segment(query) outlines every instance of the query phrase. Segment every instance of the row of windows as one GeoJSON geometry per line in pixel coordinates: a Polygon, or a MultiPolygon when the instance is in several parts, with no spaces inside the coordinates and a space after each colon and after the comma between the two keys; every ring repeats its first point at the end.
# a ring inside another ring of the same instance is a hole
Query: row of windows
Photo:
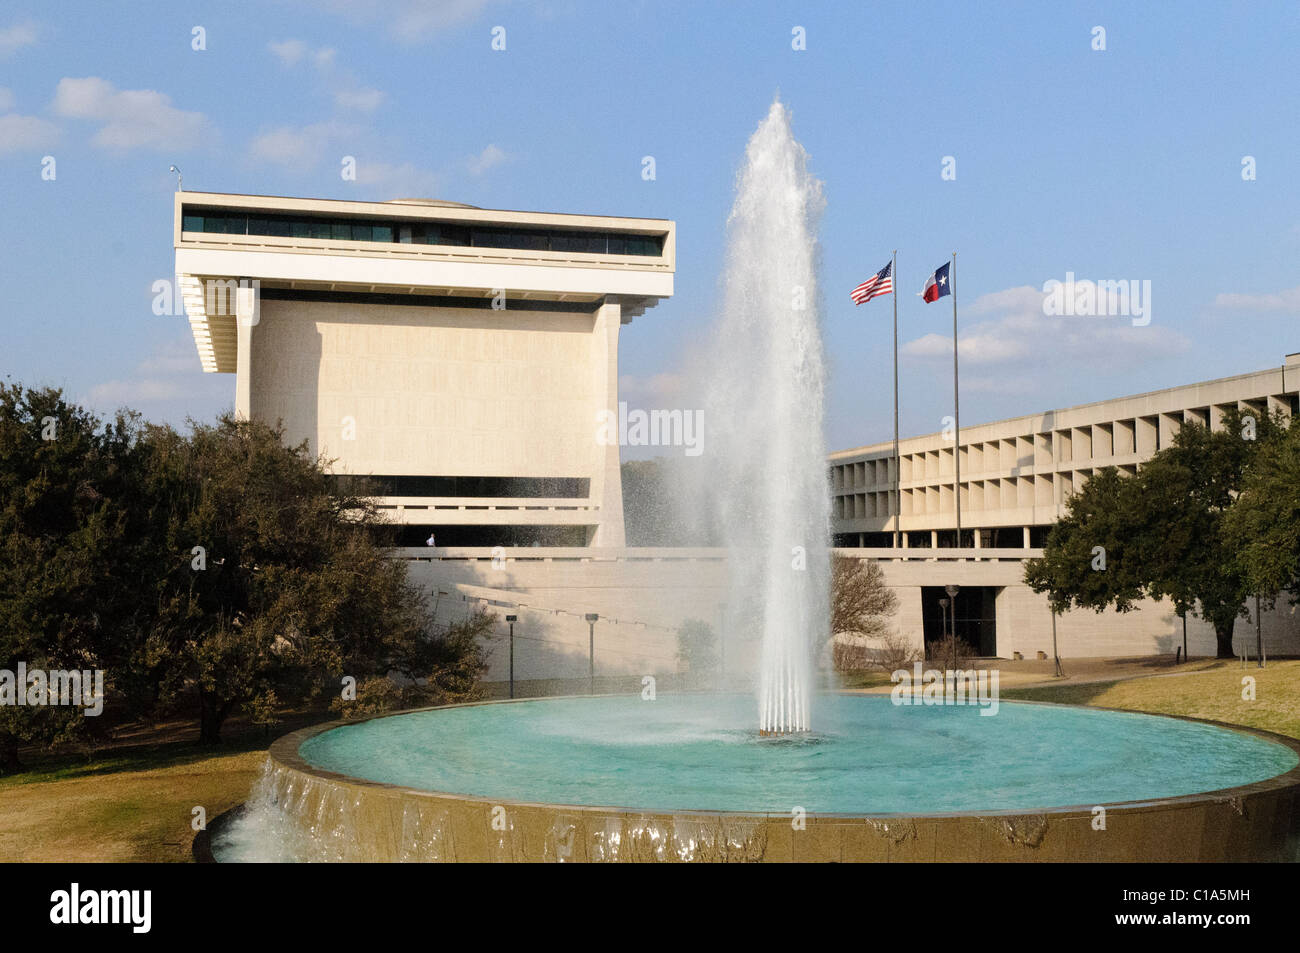
{"type": "MultiPolygon", "coordinates": [[[[1022,526],[985,529],[962,529],[960,546],[964,548],[975,547],[975,533],[980,533],[980,547],[985,548],[1021,548],[1025,546],[1022,526]]],[[[914,549],[945,548],[953,548],[959,543],[955,530],[937,530],[933,536],[929,530],[917,531],[903,531],[900,535],[905,548],[914,549]]],[[[890,548],[894,546],[893,533],[840,533],[834,535],[833,543],[836,547],[849,548],[861,547],[872,548],[890,548]]],[[[1052,526],[1047,525],[1030,526],[1029,548],[1043,548],[1052,526]]]]}
{"type": "Polygon", "coordinates": [[[297,215],[283,215],[186,208],[182,216],[182,230],[186,232],[429,245],[640,256],[661,256],[663,248],[663,236],[596,231],[487,226],[401,220],[342,219],[297,215]]]}
{"type": "Polygon", "coordinates": [[[435,539],[434,545],[441,547],[586,547],[590,544],[591,529],[585,526],[527,525],[402,525],[395,528],[393,545],[409,547],[427,547],[430,535],[435,539]]]}
{"type": "Polygon", "coordinates": [[[562,498],[583,499],[589,496],[590,479],[586,478],[547,477],[434,476],[389,475],[334,475],[334,491],[341,495],[368,495],[385,497],[522,498],[562,498]]]}
{"type": "MultiPolygon", "coordinates": [[[[1137,455],[1145,460],[1167,445],[1185,422],[1220,429],[1222,415],[1238,406],[1264,413],[1270,400],[1280,403],[1292,414],[1300,413],[1300,401],[1294,393],[1244,399],[1235,403],[1211,405],[987,441],[962,444],[960,462],[962,475],[1029,467],[1046,468],[1074,462],[1137,455]]],[[[889,456],[832,466],[830,471],[833,489],[892,485],[893,461],[889,456]]],[[[951,478],[953,470],[952,448],[901,454],[902,483],[951,478]]]]}
{"type": "MultiPolygon", "coordinates": [[[[996,510],[1061,505],[1073,494],[1079,492],[1095,471],[1091,469],[1077,469],[1073,471],[963,482],[961,486],[961,503],[963,511],[996,510]]],[[[833,517],[837,520],[854,520],[887,518],[896,512],[893,491],[839,493],[833,497],[833,517]]],[[[951,512],[955,509],[952,484],[902,489],[900,501],[903,516],[928,515],[951,512]]],[[[1136,476],[1137,464],[1118,466],[1121,475],[1136,476]]]]}

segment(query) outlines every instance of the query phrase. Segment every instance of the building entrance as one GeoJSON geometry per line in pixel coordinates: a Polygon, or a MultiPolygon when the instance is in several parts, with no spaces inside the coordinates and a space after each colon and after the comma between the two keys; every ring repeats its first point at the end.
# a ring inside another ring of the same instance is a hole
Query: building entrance
{"type": "MultiPolygon", "coordinates": [[[[978,657],[993,657],[997,655],[995,598],[1002,587],[974,586],[959,588],[955,602],[955,630],[958,638],[969,644],[978,657]]],[[[924,633],[928,658],[930,644],[939,641],[954,628],[954,606],[944,586],[922,587],[922,602],[924,633]],[[941,600],[947,601],[946,607],[941,600]]]]}

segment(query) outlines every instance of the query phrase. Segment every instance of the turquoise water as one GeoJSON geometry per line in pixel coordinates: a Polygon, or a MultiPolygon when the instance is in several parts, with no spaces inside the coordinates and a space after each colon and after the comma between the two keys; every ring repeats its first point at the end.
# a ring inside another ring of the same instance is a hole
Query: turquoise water
{"type": "Polygon", "coordinates": [[[1297,755],[1281,744],[1211,726],[1145,715],[1003,702],[994,716],[981,716],[976,706],[893,706],[888,696],[824,695],[814,699],[815,735],[797,740],[757,738],[751,696],[661,695],[652,702],[633,696],[552,699],[411,713],[333,729],[304,742],[299,753],[313,766],[353,776],[427,790],[513,800],[653,810],[788,812],[797,805],[812,813],[931,813],[952,811],[1023,810],[1161,798],[1243,785],[1282,774],[1297,764],[1297,755]]]}

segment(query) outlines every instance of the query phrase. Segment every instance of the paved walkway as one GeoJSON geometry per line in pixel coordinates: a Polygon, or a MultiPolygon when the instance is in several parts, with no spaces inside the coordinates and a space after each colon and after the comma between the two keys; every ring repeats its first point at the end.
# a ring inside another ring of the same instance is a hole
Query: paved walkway
{"type": "MultiPolygon", "coordinates": [[[[978,669],[998,669],[1000,689],[1102,683],[1145,677],[1165,677],[1190,675],[1222,670],[1225,665],[1240,665],[1239,661],[1196,658],[1177,665],[1171,655],[1133,658],[1064,658],[1061,663],[1064,677],[1056,678],[1054,660],[1027,659],[1023,660],[991,659],[977,660],[971,667],[978,669]]],[[[865,693],[888,693],[893,686],[886,684],[856,689],[865,693]]],[[[927,662],[925,667],[936,667],[936,662],[927,662]]]]}

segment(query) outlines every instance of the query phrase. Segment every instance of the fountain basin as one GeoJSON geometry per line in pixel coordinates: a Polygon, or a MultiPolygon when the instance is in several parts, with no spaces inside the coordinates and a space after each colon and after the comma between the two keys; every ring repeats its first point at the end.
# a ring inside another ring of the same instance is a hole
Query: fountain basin
{"type": "Polygon", "coordinates": [[[1193,720],[1068,706],[1003,701],[995,718],[972,706],[894,707],[887,696],[836,694],[815,699],[813,734],[760,739],[753,726],[753,699],[746,696],[663,695],[653,702],[628,695],[454,705],[306,729],[277,740],[249,812],[212,838],[217,860],[269,859],[460,861],[1064,861],[1205,861],[1296,860],[1300,854],[1300,743],[1279,736],[1193,720]]]}

